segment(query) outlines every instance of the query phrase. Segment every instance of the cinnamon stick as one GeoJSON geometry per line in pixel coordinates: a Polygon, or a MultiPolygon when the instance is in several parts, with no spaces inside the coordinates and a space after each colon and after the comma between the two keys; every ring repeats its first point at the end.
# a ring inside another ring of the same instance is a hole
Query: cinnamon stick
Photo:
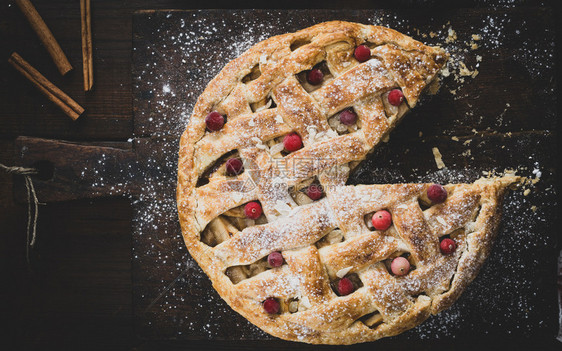
{"type": "Polygon", "coordinates": [[[71,98],[45,78],[44,76],[33,67],[18,54],[13,52],[8,61],[16,69],[36,86],[47,98],[53,102],[71,118],[75,120],[84,112],[83,108],[71,98]]]}
{"type": "Polygon", "coordinates": [[[58,69],[61,74],[64,75],[70,71],[72,67],[63,51],[51,32],[35,8],[29,0],[15,0],[16,3],[25,16],[52,58],[58,69]]]}
{"type": "Polygon", "coordinates": [[[92,47],[91,24],[90,4],[90,0],[80,0],[81,16],[81,25],[82,47],[83,65],[84,87],[84,91],[88,91],[92,89],[93,83],[93,70],[92,47]]]}

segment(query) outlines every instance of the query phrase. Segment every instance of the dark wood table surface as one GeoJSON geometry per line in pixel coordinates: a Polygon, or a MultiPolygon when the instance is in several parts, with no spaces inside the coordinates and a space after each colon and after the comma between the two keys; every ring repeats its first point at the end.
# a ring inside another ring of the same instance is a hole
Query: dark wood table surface
{"type": "MultiPolygon", "coordinates": [[[[261,349],[316,349],[310,346],[278,341],[147,341],[135,332],[133,320],[132,245],[131,231],[132,209],[129,199],[117,197],[49,203],[40,208],[37,245],[31,254],[31,271],[26,263],[25,254],[27,207],[13,198],[13,176],[0,173],[0,262],[3,284],[0,294],[1,343],[19,349],[261,349]]],[[[23,16],[12,2],[3,0],[0,5],[0,163],[11,165],[17,164],[15,137],[28,136],[86,142],[107,141],[125,141],[133,137],[132,54],[132,23],[134,11],[144,9],[185,9],[206,7],[225,8],[232,7],[233,3],[212,1],[194,3],[168,0],[152,1],[124,1],[96,0],[92,2],[94,50],[94,91],[84,94],[82,86],[80,26],[80,10],[78,1],[50,0],[33,1],[75,68],[68,76],[62,77],[23,16]],[[7,58],[12,51],[17,51],[48,78],[87,109],[86,114],[74,123],[54,106],[7,64],[7,58]]],[[[320,4],[321,8],[413,6],[438,11],[445,7],[484,7],[515,3],[519,6],[552,6],[558,15],[558,2],[524,1],[459,1],[454,4],[444,1],[408,1],[326,1],[320,4]]],[[[457,345],[456,340],[437,340],[430,348],[489,348],[495,341],[483,338],[472,344],[457,345]]],[[[400,350],[404,345],[383,341],[376,344],[357,345],[355,349],[381,347],[400,350]]],[[[275,8],[313,7],[307,3],[292,1],[275,8]]],[[[263,0],[239,4],[241,8],[265,7],[263,0]]],[[[531,347],[526,341],[515,338],[512,348],[531,347]]],[[[559,346],[549,340],[540,346],[547,348],[559,346]]]]}

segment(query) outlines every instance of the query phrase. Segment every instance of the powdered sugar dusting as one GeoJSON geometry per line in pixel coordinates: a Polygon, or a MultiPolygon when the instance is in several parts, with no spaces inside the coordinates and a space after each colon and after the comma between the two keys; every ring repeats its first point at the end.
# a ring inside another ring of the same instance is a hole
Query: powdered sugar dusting
{"type": "MultiPolygon", "coordinates": [[[[147,16],[157,23],[154,30],[144,30],[147,36],[158,40],[136,42],[135,91],[140,100],[135,109],[135,119],[143,122],[135,125],[136,137],[170,138],[149,147],[139,164],[124,167],[121,173],[126,182],[130,171],[148,175],[133,200],[136,213],[133,225],[136,233],[134,259],[140,267],[158,266],[169,270],[164,276],[145,275],[136,278],[141,286],[137,286],[135,299],[144,311],[142,330],[177,330],[173,335],[158,335],[162,337],[215,337],[263,339],[270,338],[228,308],[214,291],[206,277],[185,250],[177,223],[174,197],[177,150],[177,139],[183,131],[196,100],[206,85],[226,63],[259,41],[276,34],[287,32],[288,27],[297,26],[303,28],[312,23],[330,19],[349,19],[366,22],[339,10],[330,15],[318,15],[312,10],[306,19],[296,16],[292,23],[280,22],[280,11],[267,11],[267,21],[255,20],[243,12],[235,12],[226,16],[199,12],[152,14],[147,16]],[[205,50],[219,38],[231,43],[216,51],[205,50]],[[196,313],[186,313],[182,307],[187,303],[196,313]],[[224,325],[236,327],[225,330],[224,325]]],[[[508,195],[504,207],[505,217],[499,237],[491,256],[477,279],[454,306],[401,337],[414,339],[441,338],[466,335],[470,330],[483,330],[482,317],[486,319],[496,334],[527,333],[536,325],[550,325],[551,321],[540,306],[540,284],[528,272],[543,271],[546,259],[539,257],[530,259],[521,252],[547,252],[554,243],[550,236],[535,234],[549,232],[548,220],[553,216],[556,193],[550,184],[553,176],[547,156],[530,154],[534,158],[530,164],[513,159],[512,166],[531,178],[540,178],[541,182],[528,185],[532,190],[527,197],[518,192],[508,195]],[[494,302],[499,290],[510,303],[510,307],[494,302]],[[536,205],[533,219],[528,218],[528,208],[536,205]],[[497,266],[510,268],[497,271],[497,266]]],[[[507,43],[515,62],[537,80],[552,72],[552,48],[545,46],[548,40],[515,44],[514,35],[528,36],[526,23],[517,26],[502,14],[490,14],[469,33],[460,31],[454,22],[430,20],[426,31],[420,31],[420,35],[400,16],[377,13],[369,22],[387,25],[433,45],[443,44],[454,29],[456,38],[443,45],[454,57],[442,92],[456,91],[450,98],[454,101],[470,101],[474,108],[439,128],[445,130],[456,123],[473,125],[465,120],[482,115],[482,122],[499,116],[500,129],[518,124],[510,119],[510,108],[519,108],[516,100],[501,100],[502,109],[495,115],[489,115],[487,111],[479,111],[477,98],[462,90],[482,76],[464,75],[463,63],[468,71],[482,70],[507,43]],[[479,47],[474,50],[471,41],[479,47]]],[[[448,157],[440,146],[449,168],[432,172],[422,171],[414,166],[398,172],[397,162],[388,162],[384,168],[388,181],[469,182],[481,176],[481,169],[470,164],[467,170],[460,160],[448,157]]],[[[102,164],[84,172],[100,171],[108,161],[102,160],[102,164]]],[[[552,93],[550,86],[544,86],[547,102],[552,93]]],[[[114,180],[100,176],[98,183],[106,184],[114,180]]],[[[116,181],[116,195],[122,192],[121,181],[116,181]]],[[[475,141],[465,149],[478,150],[475,141]]],[[[430,149],[424,159],[432,162],[430,149]]],[[[378,177],[371,173],[370,182],[378,177]]],[[[391,149],[401,150],[391,143],[391,149]]]]}

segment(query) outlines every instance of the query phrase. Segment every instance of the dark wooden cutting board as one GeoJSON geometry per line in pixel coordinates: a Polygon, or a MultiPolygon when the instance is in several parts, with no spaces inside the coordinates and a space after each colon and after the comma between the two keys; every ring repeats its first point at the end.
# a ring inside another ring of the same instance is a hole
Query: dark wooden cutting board
{"type": "MultiPolygon", "coordinates": [[[[181,238],[175,206],[175,190],[177,146],[195,101],[206,85],[226,63],[260,40],[278,34],[295,31],[319,22],[338,19],[389,26],[430,44],[442,44],[449,35],[449,26],[456,31],[457,40],[446,45],[456,63],[461,60],[472,70],[479,64],[476,78],[449,76],[438,94],[416,108],[391,135],[389,142],[382,145],[364,162],[350,179],[350,183],[445,182],[471,182],[481,176],[483,171],[517,168],[521,175],[535,177],[538,170],[542,176],[526,197],[521,190],[509,194],[505,200],[502,226],[493,251],[478,277],[452,308],[428,320],[421,326],[392,339],[406,346],[454,337],[466,340],[476,337],[506,340],[515,337],[536,339],[553,338],[557,332],[556,275],[556,231],[557,197],[555,189],[555,105],[553,43],[553,21],[549,10],[541,8],[513,9],[484,9],[454,10],[437,14],[415,10],[395,13],[369,10],[229,11],[144,11],[134,15],[133,89],[135,138],[126,142],[74,143],[22,137],[17,140],[21,165],[39,167],[42,174],[34,179],[39,199],[44,202],[112,196],[129,196],[134,209],[133,236],[135,326],[138,336],[148,339],[192,339],[263,340],[271,338],[231,310],[214,291],[210,282],[186,251],[181,238]],[[431,148],[439,147],[447,169],[437,170],[431,148]],[[469,48],[473,33],[481,36],[476,51],[469,48]]],[[[24,189],[20,183],[16,189],[16,199],[24,198],[24,189]]]]}

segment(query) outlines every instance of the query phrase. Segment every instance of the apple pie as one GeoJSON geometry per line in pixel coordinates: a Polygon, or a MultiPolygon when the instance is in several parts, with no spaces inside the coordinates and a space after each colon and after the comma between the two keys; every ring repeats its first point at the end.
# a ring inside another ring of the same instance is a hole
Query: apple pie
{"type": "Polygon", "coordinates": [[[450,306],[475,277],[488,254],[499,222],[502,196],[507,188],[519,179],[513,176],[477,180],[474,184],[412,184],[346,185],[349,174],[417,103],[422,94],[435,91],[438,73],[449,57],[442,48],[427,46],[389,28],[335,21],[319,24],[297,32],[273,37],[257,44],[224,67],[200,95],[180,144],[177,197],[182,232],[189,252],[209,277],[220,296],[235,310],[264,331],[284,339],[310,343],[347,344],[370,341],[398,334],[419,324],[430,316],[450,306]]]}

